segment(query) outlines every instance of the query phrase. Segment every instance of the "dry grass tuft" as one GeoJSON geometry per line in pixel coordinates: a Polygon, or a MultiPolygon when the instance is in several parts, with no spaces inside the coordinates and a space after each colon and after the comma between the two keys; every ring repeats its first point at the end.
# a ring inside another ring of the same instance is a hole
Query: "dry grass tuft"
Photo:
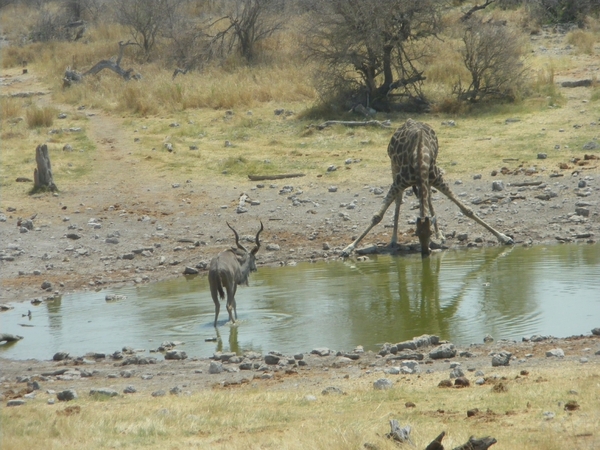
{"type": "Polygon", "coordinates": [[[594,46],[597,40],[597,37],[594,33],[578,29],[568,33],[566,37],[566,42],[571,45],[575,46],[578,52],[589,55],[594,55],[594,46]]]}
{"type": "Polygon", "coordinates": [[[57,109],[53,107],[44,107],[40,108],[36,106],[32,106],[27,109],[26,114],[26,118],[27,124],[30,129],[44,127],[49,127],[53,125],[54,119],[58,113],[57,109]]]}
{"type": "Polygon", "coordinates": [[[7,120],[15,118],[21,116],[22,110],[22,99],[16,98],[4,97],[0,97],[0,120],[7,120]]]}

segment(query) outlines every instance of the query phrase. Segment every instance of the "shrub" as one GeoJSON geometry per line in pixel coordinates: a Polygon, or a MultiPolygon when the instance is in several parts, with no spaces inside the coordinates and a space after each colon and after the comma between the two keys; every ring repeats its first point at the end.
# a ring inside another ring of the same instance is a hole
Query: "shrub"
{"type": "Polygon", "coordinates": [[[578,52],[590,55],[594,55],[594,46],[596,41],[596,37],[592,33],[588,32],[579,29],[568,33],[566,37],[566,42],[571,45],[575,46],[577,48],[578,52]]]}
{"type": "Polygon", "coordinates": [[[57,109],[50,107],[46,107],[40,108],[36,106],[32,106],[27,110],[26,117],[27,123],[29,128],[49,127],[52,126],[54,118],[58,113],[57,109]]]}

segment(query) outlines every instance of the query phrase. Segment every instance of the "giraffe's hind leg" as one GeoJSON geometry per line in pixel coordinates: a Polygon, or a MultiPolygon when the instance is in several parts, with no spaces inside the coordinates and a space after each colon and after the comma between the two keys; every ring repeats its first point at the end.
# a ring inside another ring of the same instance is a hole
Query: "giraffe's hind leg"
{"type": "Polygon", "coordinates": [[[431,221],[433,224],[435,231],[436,235],[436,239],[441,242],[444,242],[445,240],[443,233],[439,230],[437,218],[434,211],[431,195],[429,197],[429,208],[431,216],[431,221]]]}

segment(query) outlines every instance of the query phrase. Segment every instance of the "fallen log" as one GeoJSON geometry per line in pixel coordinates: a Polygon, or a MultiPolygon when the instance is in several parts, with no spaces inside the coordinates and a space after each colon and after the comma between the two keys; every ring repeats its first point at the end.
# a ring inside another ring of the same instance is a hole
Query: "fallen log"
{"type": "Polygon", "coordinates": [[[509,183],[509,186],[517,187],[532,186],[538,186],[542,184],[544,182],[542,181],[535,181],[531,182],[522,182],[512,183],[514,182],[509,183]]]}
{"type": "Polygon", "coordinates": [[[385,128],[391,127],[391,122],[388,120],[382,122],[377,120],[361,121],[346,121],[330,120],[316,126],[317,130],[321,130],[330,126],[337,125],[341,125],[349,127],[368,126],[377,126],[385,128]]]}
{"type": "Polygon", "coordinates": [[[81,82],[85,76],[96,74],[104,69],[109,69],[116,73],[127,81],[131,79],[141,79],[141,75],[132,73],[135,72],[131,68],[126,70],[121,67],[120,63],[123,56],[124,48],[130,45],[137,45],[136,43],[128,41],[128,42],[119,41],[119,53],[115,61],[111,60],[102,60],[97,63],[91,68],[82,74],[68,68],[66,70],[63,79],[63,87],[69,87],[71,84],[81,82]]]}
{"type": "Polygon", "coordinates": [[[587,87],[592,86],[594,80],[590,79],[582,79],[584,80],[570,81],[565,81],[561,83],[561,86],[567,88],[583,87],[587,87]]]}
{"type": "Polygon", "coordinates": [[[0,333],[0,342],[4,342],[4,341],[8,342],[12,342],[17,341],[23,339],[23,337],[22,336],[5,333],[0,333]]]}
{"type": "Polygon", "coordinates": [[[292,173],[294,174],[290,174],[268,175],[248,175],[248,178],[253,181],[273,180],[289,178],[303,177],[306,175],[302,173],[292,173]]]}
{"type": "Polygon", "coordinates": [[[400,427],[399,421],[392,419],[388,422],[390,423],[391,431],[385,436],[387,437],[401,443],[405,443],[407,442],[414,446],[410,438],[411,428],[409,424],[404,427],[400,427]]]}
{"type": "Polygon", "coordinates": [[[495,438],[490,437],[486,437],[479,439],[475,439],[472,435],[468,441],[464,444],[460,446],[453,449],[454,450],[486,450],[497,442],[495,438]]]}

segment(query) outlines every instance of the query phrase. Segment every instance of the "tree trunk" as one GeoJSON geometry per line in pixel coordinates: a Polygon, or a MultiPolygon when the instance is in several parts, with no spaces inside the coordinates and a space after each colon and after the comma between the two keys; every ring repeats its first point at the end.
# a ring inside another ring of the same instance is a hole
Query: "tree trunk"
{"type": "Polygon", "coordinates": [[[55,192],[59,190],[58,189],[53,180],[51,165],[48,149],[46,144],[38,145],[36,149],[36,159],[37,167],[34,171],[34,190],[45,189],[55,192]]]}

